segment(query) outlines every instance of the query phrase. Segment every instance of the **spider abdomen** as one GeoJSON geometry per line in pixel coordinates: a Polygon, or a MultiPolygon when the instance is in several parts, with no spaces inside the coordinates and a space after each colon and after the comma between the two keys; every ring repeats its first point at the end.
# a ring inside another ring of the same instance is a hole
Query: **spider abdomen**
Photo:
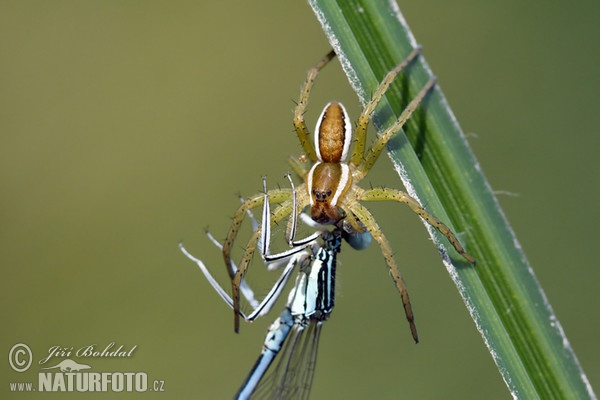
{"type": "Polygon", "coordinates": [[[334,102],[330,102],[324,108],[318,120],[315,131],[315,143],[318,159],[323,162],[330,163],[337,163],[342,162],[346,159],[352,136],[352,130],[350,120],[344,106],[340,103],[334,102]]]}

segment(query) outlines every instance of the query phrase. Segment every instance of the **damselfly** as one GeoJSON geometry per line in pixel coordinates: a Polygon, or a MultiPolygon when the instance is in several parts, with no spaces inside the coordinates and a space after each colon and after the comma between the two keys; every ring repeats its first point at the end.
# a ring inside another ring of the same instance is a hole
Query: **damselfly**
{"type": "MultiPolygon", "coordinates": [[[[368,243],[370,238],[363,237],[369,233],[351,234],[344,230],[337,228],[332,231],[320,231],[303,240],[296,241],[290,250],[274,255],[269,254],[270,230],[270,217],[269,200],[265,199],[262,216],[262,224],[261,245],[263,257],[269,266],[285,264],[283,272],[263,301],[259,303],[255,298],[251,289],[245,282],[241,289],[242,294],[254,309],[249,315],[239,312],[243,319],[250,321],[268,313],[279,296],[295,267],[299,270],[295,285],[290,292],[286,306],[281,314],[268,330],[260,356],[236,395],[235,399],[247,399],[256,392],[262,398],[308,398],[315,369],[318,345],[322,324],[327,320],[334,307],[335,275],[337,254],[340,250],[342,237],[346,238],[352,245],[368,243]],[[272,362],[280,352],[279,360],[273,372],[263,379],[272,362]],[[320,236],[323,244],[316,242],[320,236]]],[[[186,256],[197,264],[207,279],[223,300],[233,309],[233,301],[229,295],[216,281],[201,260],[194,257],[180,243],[180,248],[186,256]]],[[[259,226],[253,216],[249,214],[256,230],[259,226]]],[[[210,239],[221,249],[221,244],[208,234],[210,239]]],[[[291,221],[295,230],[296,221],[291,221]]],[[[233,274],[238,268],[233,265],[233,274]]]]}
{"type": "Polygon", "coordinates": [[[326,231],[322,233],[323,245],[313,247],[313,257],[300,263],[300,271],[288,298],[288,302],[280,317],[272,324],[267,333],[262,352],[244,383],[237,394],[235,399],[247,399],[256,391],[260,398],[286,399],[297,398],[308,398],[316,365],[317,353],[322,324],[329,318],[334,306],[336,255],[340,251],[342,235],[340,229],[330,232],[326,231]],[[272,373],[263,381],[264,374],[280,352],[278,364],[272,373]]]}

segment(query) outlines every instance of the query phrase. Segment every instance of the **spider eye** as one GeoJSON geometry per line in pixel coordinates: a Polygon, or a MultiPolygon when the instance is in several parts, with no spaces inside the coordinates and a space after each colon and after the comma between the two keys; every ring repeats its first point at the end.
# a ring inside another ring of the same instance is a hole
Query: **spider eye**
{"type": "Polygon", "coordinates": [[[330,195],[331,197],[332,192],[331,190],[319,191],[313,188],[312,193],[315,197],[315,201],[320,202],[325,202],[329,201],[327,199],[330,195]]]}

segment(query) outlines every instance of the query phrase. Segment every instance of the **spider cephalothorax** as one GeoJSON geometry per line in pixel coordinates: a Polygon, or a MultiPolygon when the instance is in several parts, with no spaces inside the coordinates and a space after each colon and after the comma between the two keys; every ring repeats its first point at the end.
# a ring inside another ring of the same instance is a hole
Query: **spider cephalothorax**
{"type": "MultiPolygon", "coordinates": [[[[271,223],[276,223],[294,213],[288,224],[287,235],[290,244],[295,244],[294,237],[296,216],[310,206],[310,217],[319,224],[335,224],[350,236],[346,239],[354,248],[364,248],[368,243],[364,234],[366,230],[379,245],[393,280],[401,295],[405,312],[414,340],[418,340],[412,309],[406,286],[393,257],[391,246],[371,214],[360,202],[377,200],[402,202],[408,205],[412,210],[446,237],[453,247],[471,263],[476,262],[463,248],[449,228],[428,212],[414,199],[402,191],[389,188],[363,189],[357,185],[367,174],[393,134],[398,132],[424,98],[435,85],[435,79],[430,80],[408,105],[396,122],[379,135],[369,148],[365,149],[367,125],[375,108],[388,88],[401,71],[419,55],[419,49],[415,49],[405,60],[386,75],[357,120],[354,138],[352,132],[352,125],[345,109],[340,103],[332,102],[326,105],[317,122],[313,144],[304,120],[309,94],[317,74],[336,55],[331,51],[309,71],[294,113],[294,126],[307,158],[313,164],[308,168],[296,158],[290,158],[290,164],[299,177],[305,181],[296,188],[268,190],[267,195],[259,194],[248,198],[236,212],[230,229],[223,246],[223,255],[229,271],[233,271],[231,255],[231,249],[247,210],[264,204],[265,200],[279,205],[273,212],[271,223]],[[348,154],[353,141],[352,155],[348,154]]],[[[246,247],[236,273],[231,273],[235,320],[235,330],[239,330],[239,288],[257,245],[261,232],[260,227],[252,235],[246,247]]]]}

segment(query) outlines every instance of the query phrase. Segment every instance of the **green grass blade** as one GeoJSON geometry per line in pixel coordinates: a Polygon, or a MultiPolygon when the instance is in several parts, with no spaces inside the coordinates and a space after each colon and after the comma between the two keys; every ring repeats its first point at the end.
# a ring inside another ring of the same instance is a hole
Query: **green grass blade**
{"type": "MultiPolygon", "coordinates": [[[[429,231],[440,251],[442,258],[513,397],[530,399],[595,398],[593,391],[520,246],[465,140],[462,132],[438,86],[411,119],[402,133],[395,136],[388,145],[389,154],[408,191],[456,232],[467,249],[478,261],[477,267],[470,266],[435,232],[429,231]]],[[[394,1],[350,0],[309,0],[352,85],[364,105],[383,76],[404,58],[417,44],[394,1]]],[[[374,123],[379,132],[394,122],[406,104],[433,75],[422,56],[391,88],[375,112],[374,123]]]]}

